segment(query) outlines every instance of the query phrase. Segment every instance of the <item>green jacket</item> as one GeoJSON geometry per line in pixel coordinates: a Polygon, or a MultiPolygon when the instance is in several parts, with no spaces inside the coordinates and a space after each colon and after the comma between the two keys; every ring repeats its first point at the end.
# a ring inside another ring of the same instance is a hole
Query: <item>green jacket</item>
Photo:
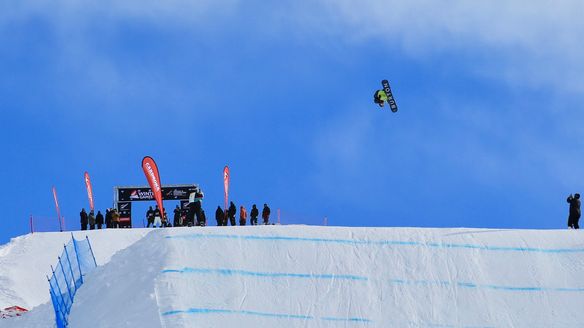
{"type": "Polygon", "coordinates": [[[377,90],[374,96],[376,100],[377,99],[387,102],[388,98],[386,93],[382,90],[377,90]]]}

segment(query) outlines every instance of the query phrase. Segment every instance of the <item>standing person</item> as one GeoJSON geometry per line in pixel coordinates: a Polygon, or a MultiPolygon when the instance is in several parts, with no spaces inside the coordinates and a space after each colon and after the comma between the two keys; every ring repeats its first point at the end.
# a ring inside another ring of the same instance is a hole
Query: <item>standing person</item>
{"type": "Polygon", "coordinates": [[[119,222],[120,216],[117,210],[118,209],[113,209],[112,214],[111,212],[112,228],[119,228],[119,222]]]}
{"type": "Polygon", "coordinates": [[[195,224],[194,217],[195,215],[196,217],[197,226],[199,223],[203,221],[202,214],[202,206],[204,194],[203,194],[202,190],[198,190],[195,192],[194,203],[194,208],[193,225],[195,224]]]}
{"type": "Polygon", "coordinates": [[[173,223],[174,227],[177,227],[182,225],[180,221],[181,221],[181,211],[178,204],[176,206],[173,212],[174,213],[173,218],[173,223]]]}
{"type": "Polygon", "coordinates": [[[156,206],[154,212],[154,218],[153,227],[156,227],[158,224],[158,227],[160,227],[162,226],[161,217],[161,212],[157,205],[156,206]]]}
{"type": "Polygon", "coordinates": [[[235,226],[236,225],[236,221],[235,217],[236,213],[236,208],[235,204],[231,201],[227,212],[231,226],[235,226]]]}
{"type": "Polygon", "coordinates": [[[247,213],[247,212],[245,208],[246,207],[240,206],[240,221],[239,219],[240,226],[244,226],[246,225],[247,213]]]}
{"type": "Polygon", "coordinates": [[[164,213],[162,217],[162,227],[169,227],[170,222],[169,224],[167,213],[165,208],[163,208],[163,211],[164,213]]]}
{"type": "Polygon", "coordinates": [[[268,225],[270,213],[271,212],[270,209],[267,204],[264,204],[264,207],[262,213],[263,223],[264,225],[268,225]]]}
{"type": "Polygon", "coordinates": [[[253,225],[257,225],[257,218],[259,214],[259,210],[257,208],[255,204],[254,205],[253,203],[252,208],[250,215],[250,224],[253,225]]]}
{"type": "Polygon", "coordinates": [[[200,210],[200,202],[196,201],[194,201],[188,204],[188,215],[187,226],[194,226],[197,219],[198,218],[197,214],[200,210]]]}
{"type": "Polygon", "coordinates": [[[104,217],[100,211],[98,209],[98,212],[96,216],[96,219],[97,229],[102,229],[102,226],[104,222],[104,217]]]}
{"type": "Polygon", "coordinates": [[[151,224],[154,225],[154,209],[153,211],[152,206],[149,206],[149,208],[146,213],[147,223],[147,228],[150,227],[151,224]]]}
{"type": "Polygon", "coordinates": [[[181,208],[180,213],[180,218],[181,226],[188,226],[188,206],[187,209],[183,208],[181,208]]]}
{"type": "Polygon", "coordinates": [[[88,220],[88,216],[84,208],[83,207],[80,213],[80,218],[81,230],[87,230],[88,220]]]}
{"type": "Polygon", "coordinates": [[[567,199],[567,202],[570,204],[569,209],[568,227],[571,228],[575,229],[579,229],[579,220],[581,216],[581,212],[580,205],[581,205],[580,198],[580,194],[576,193],[573,197],[571,193],[567,199]]]}
{"type": "Polygon", "coordinates": [[[94,212],[95,211],[91,210],[88,218],[89,226],[90,230],[94,230],[95,228],[96,219],[94,213],[94,212]]]}
{"type": "Polygon", "coordinates": [[[217,226],[222,226],[223,224],[224,217],[224,213],[220,206],[218,206],[216,211],[215,216],[217,222],[217,226]]]}
{"type": "Polygon", "coordinates": [[[112,228],[112,218],[113,210],[109,208],[105,210],[107,211],[106,212],[105,219],[106,228],[112,228]]]}

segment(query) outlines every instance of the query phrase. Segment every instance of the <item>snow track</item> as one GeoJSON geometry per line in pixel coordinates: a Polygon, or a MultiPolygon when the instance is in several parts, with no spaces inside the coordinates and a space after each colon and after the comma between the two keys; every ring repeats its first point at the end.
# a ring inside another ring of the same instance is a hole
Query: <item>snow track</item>
{"type": "MultiPolygon", "coordinates": [[[[462,327],[466,328],[509,327],[584,327],[584,235],[578,231],[381,228],[335,228],[296,226],[258,226],[254,227],[217,227],[144,230],[140,240],[116,253],[109,261],[92,272],[77,295],[70,319],[72,327],[291,327],[462,327]]],[[[101,231],[101,235],[131,233],[132,231],[101,231]]],[[[100,248],[90,237],[97,257],[100,248]]],[[[34,327],[44,327],[37,318],[34,327]]],[[[26,322],[14,319],[14,324],[26,322]]]]}

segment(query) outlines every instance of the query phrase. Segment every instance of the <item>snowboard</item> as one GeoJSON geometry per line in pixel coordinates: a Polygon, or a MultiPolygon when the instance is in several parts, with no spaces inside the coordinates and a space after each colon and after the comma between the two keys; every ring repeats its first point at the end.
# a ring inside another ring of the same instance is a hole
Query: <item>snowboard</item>
{"type": "Polygon", "coordinates": [[[398,110],[397,105],[392,94],[390,86],[388,80],[382,80],[382,83],[383,89],[387,96],[387,101],[390,107],[391,111],[395,113],[398,110]]]}

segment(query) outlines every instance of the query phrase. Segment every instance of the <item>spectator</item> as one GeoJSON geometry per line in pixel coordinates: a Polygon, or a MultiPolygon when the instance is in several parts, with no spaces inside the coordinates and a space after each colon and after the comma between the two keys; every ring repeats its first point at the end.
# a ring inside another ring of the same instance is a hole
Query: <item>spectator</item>
{"type": "Polygon", "coordinates": [[[220,206],[218,206],[215,215],[217,223],[217,226],[222,226],[223,224],[224,217],[224,213],[220,206]]]}
{"type": "Polygon", "coordinates": [[[236,207],[234,203],[230,201],[230,205],[228,209],[228,215],[231,226],[235,226],[236,225],[236,221],[235,217],[236,213],[236,207]]]}
{"type": "Polygon", "coordinates": [[[240,226],[244,226],[246,225],[247,213],[246,209],[242,206],[240,206],[240,221],[239,219],[240,226]]]}
{"type": "Polygon", "coordinates": [[[106,211],[105,220],[106,228],[112,228],[112,216],[113,212],[112,209],[107,208],[106,211]]]}
{"type": "Polygon", "coordinates": [[[173,212],[174,213],[173,218],[173,223],[174,227],[182,226],[181,225],[181,211],[178,205],[177,204],[173,212]]]}
{"type": "Polygon", "coordinates": [[[152,206],[149,206],[149,208],[146,213],[147,223],[147,228],[150,227],[151,224],[154,225],[154,211],[152,208],[152,206]]]}
{"type": "Polygon", "coordinates": [[[170,225],[170,221],[169,223],[167,213],[165,208],[163,208],[163,211],[164,213],[162,217],[162,227],[169,227],[170,225]]]}
{"type": "Polygon", "coordinates": [[[224,215],[223,226],[228,226],[228,209],[225,209],[224,211],[224,215]]]}
{"type": "Polygon", "coordinates": [[[581,212],[580,207],[581,203],[579,199],[580,199],[580,194],[576,193],[573,197],[571,193],[567,199],[567,201],[570,205],[569,210],[568,227],[571,228],[575,229],[579,229],[579,220],[581,216],[581,212]]]}
{"type": "Polygon", "coordinates": [[[188,226],[188,209],[183,208],[182,207],[180,211],[181,219],[180,217],[181,226],[188,226]]]}
{"type": "Polygon", "coordinates": [[[102,229],[102,226],[104,222],[104,218],[103,214],[99,211],[98,212],[96,218],[97,229],[102,229]]]}
{"type": "Polygon", "coordinates": [[[88,216],[84,208],[82,208],[82,210],[80,213],[80,218],[81,230],[87,230],[88,220],[88,216]]]}
{"type": "Polygon", "coordinates": [[[188,204],[187,218],[186,225],[189,227],[193,226],[196,215],[196,207],[199,205],[196,205],[194,201],[189,203],[188,204]]]}
{"type": "Polygon", "coordinates": [[[202,203],[204,195],[202,191],[203,190],[198,190],[196,191],[195,191],[193,200],[189,205],[191,212],[190,216],[191,220],[191,225],[195,225],[195,216],[196,218],[197,226],[201,221],[202,223],[202,203]]]}
{"type": "Polygon", "coordinates": [[[117,210],[118,209],[113,209],[112,214],[111,212],[112,228],[118,228],[120,227],[119,224],[120,215],[117,210]]]}
{"type": "Polygon", "coordinates": [[[90,230],[94,230],[95,228],[96,219],[94,213],[93,209],[90,213],[88,218],[90,230]]]}
{"type": "Polygon", "coordinates": [[[264,204],[264,207],[262,212],[262,216],[264,225],[268,225],[269,223],[270,209],[267,204],[264,204]]]}
{"type": "Polygon", "coordinates": [[[257,218],[259,214],[259,210],[257,208],[255,204],[254,205],[253,203],[252,208],[250,215],[250,224],[253,225],[257,225],[257,218]]]}
{"type": "Polygon", "coordinates": [[[162,225],[161,216],[161,212],[157,205],[154,211],[154,218],[153,227],[157,227],[155,226],[161,227],[162,225]]]}

